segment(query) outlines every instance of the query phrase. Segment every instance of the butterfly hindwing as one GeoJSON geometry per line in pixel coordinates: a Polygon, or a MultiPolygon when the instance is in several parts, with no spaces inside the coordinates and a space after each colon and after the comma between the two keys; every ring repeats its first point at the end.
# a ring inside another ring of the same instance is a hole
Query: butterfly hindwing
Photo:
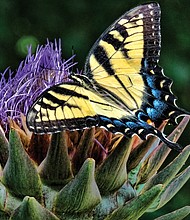
{"type": "Polygon", "coordinates": [[[107,117],[120,118],[124,117],[126,114],[126,112],[118,107],[108,103],[94,91],[93,92],[83,87],[77,83],[68,82],[62,84],[56,85],[44,91],[41,95],[33,105],[29,111],[27,115],[27,122],[29,129],[37,133],[57,132],[66,129],[74,130],[75,129],[81,129],[85,128],[99,125],[99,115],[106,115],[107,117]]]}
{"type": "Polygon", "coordinates": [[[27,115],[27,121],[29,129],[37,133],[44,133],[64,130],[65,129],[80,129],[92,126],[97,124],[96,118],[96,114],[93,109],[89,101],[88,96],[84,95],[85,93],[84,88],[74,83],[65,83],[58,85],[54,86],[44,92],[37,100],[33,105],[29,111],[27,115]]]}

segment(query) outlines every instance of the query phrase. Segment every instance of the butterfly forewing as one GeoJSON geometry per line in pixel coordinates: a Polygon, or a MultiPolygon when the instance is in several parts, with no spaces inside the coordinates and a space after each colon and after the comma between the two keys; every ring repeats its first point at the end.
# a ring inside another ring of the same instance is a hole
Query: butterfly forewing
{"type": "Polygon", "coordinates": [[[147,4],[139,6],[126,13],[122,16],[102,34],[99,40],[93,46],[87,59],[85,73],[94,80],[100,90],[102,87],[109,100],[118,102],[119,98],[119,104],[131,110],[135,110],[140,108],[144,99],[145,93],[145,82],[140,74],[144,61],[147,66],[154,66],[157,62],[160,50],[160,6],[156,3],[147,4]]]}

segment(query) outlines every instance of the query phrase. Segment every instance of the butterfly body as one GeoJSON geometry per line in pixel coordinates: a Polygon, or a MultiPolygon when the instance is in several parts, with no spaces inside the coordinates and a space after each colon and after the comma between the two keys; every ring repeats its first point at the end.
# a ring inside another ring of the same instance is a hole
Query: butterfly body
{"type": "Polygon", "coordinates": [[[177,107],[175,103],[176,98],[171,91],[171,87],[172,81],[163,74],[163,70],[158,64],[161,38],[160,33],[160,6],[156,3],[150,3],[139,6],[124,14],[105,31],[96,42],[90,51],[86,61],[84,72],[83,74],[71,74],[70,78],[74,82],[68,82],[53,86],[47,90],[38,98],[29,111],[27,117],[27,124],[29,129],[37,133],[58,132],[67,129],[82,129],[93,126],[98,126],[103,127],[114,133],[118,132],[128,136],[135,134],[145,140],[149,134],[158,136],[164,142],[173,148],[178,149],[178,145],[166,139],[162,133],[157,129],[164,119],[175,124],[177,117],[185,113],[185,111],[177,107]]]}

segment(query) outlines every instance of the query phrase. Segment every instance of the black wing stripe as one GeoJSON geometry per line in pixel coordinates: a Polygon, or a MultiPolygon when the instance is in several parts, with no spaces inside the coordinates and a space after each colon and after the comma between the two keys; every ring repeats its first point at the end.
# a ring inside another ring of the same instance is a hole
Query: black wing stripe
{"type": "Polygon", "coordinates": [[[129,36],[127,32],[125,27],[124,26],[119,24],[120,23],[117,23],[114,29],[115,30],[117,30],[121,36],[125,39],[129,36]]]}
{"type": "Polygon", "coordinates": [[[66,102],[63,100],[61,100],[57,98],[49,93],[46,93],[42,99],[41,106],[46,105],[48,105],[48,107],[51,107],[51,105],[46,104],[44,100],[44,99],[48,99],[47,100],[57,104],[58,105],[62,105],[66,102]]]}
{"type": "Polygon", "coordinates": [[[58,94],[71,96],[75,96],[79,98],[89,99],[88,98],[88,97],[82,94],[75,92],[74,90],[66,89],[60,86],[54,86],[56,87],[52,87],[51,91],[52,91],[58,94]]]}
{"type": "Polygon", "coordinates": [[[117,39],[112,36],[114,35],[112,35],[108,33],[108,34],[103,37],[102,39],[113,46],[115,50],[119,50],[123,44],[123,40],[122,42],[117,39]]]}
{"type": "Polygon", "coordinates": [[[94,55],[96,59],[100,66],[101,65],[106,71],[106,73],[107,71],[109,75],[114,75],[115,73],[111,66],[109,59],[106,53],[106,52],[102,46],[97,46],[95,50],[94,51],[94,55]]]}

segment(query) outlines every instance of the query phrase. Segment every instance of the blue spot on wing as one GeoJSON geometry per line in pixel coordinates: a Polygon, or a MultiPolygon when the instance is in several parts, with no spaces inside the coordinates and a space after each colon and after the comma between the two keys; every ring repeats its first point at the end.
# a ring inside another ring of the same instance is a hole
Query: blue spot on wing
{"type": "Polygon", "coordinates": [[[167,110],[168,106],[166,103],[160,100],[157,99],[153,101],[153,107],[147,107],[146,110],[147,113],[149,118],[153,121],[158,121],[156,120],[161,119],[165,116],[164,113],[165,115],[165,110],[167,110]]]}
{"type": "Polygon", "coordinates": [[[110,123],[112,123],[112,120],[110,118],[103,116],[99,116],[100,121],[100,125],[104,126],[110,123]]]}
{"type": "Polygon", "coordinates": [[[166,109],[168,108],[168,104],[164,102],[161,100],[155,99],[153,102],[153,104],[154,108],[161,112],[162,112],[166,109]]]}
{"type": "Polygon", "coordinates": [[[114,119],[113,122],[113,124],[117,127],[121,128],[121,129],[125,127],[125,124],[119,120],[114,119]]]}
{"type": "Polygon", "coordinates": [[[161,96],[162,92],[161,91],[156,89],[153,89],[151,90],[154,97],[158,99],[161,99],[161,96]]]}
{"type": "Polygon", "coordinates": [[[153,76],[146,75],[146,79],[147,85],[151,88],[156,88],[155,81],[153,76]]]}

